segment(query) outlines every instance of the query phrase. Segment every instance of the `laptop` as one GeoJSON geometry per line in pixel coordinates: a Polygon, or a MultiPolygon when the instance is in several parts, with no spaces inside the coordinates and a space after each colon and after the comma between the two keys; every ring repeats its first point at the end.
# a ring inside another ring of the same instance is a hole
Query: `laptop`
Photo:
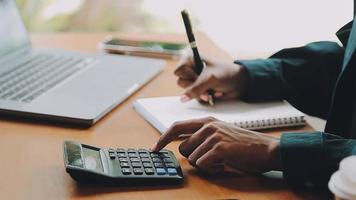
{"type": "Polygon", "coordinates": [[[72,123],[85,126],[91,126],[142,86],[161,72],[166,64],[163,60],[116,55],[114,56],[107,55],[85,54],[56,49],[44,49],[40,50],[31,48],[29,36],[13,0],[0,0],[0,116],[13,116],[72,123]]]}

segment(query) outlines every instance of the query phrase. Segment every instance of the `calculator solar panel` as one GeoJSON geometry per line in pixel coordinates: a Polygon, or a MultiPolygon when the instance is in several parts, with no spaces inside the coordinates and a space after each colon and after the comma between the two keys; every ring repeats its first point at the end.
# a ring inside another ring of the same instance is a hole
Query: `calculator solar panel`
{"type": "Polygon", "coordinates": [[[156,153],[146,149],[140,149],[108,148],[99,148],[71,141],[66,141],[64,144],[64,158],[66,170],[70,174],[72,178],[81,183],[104,184],[124,184],[128,185],[135,184],[144,185],[177,184],[183,182],[183,176],[181,168],[177,160],[172,152],[168,150],[163,150],[156,153]]]}

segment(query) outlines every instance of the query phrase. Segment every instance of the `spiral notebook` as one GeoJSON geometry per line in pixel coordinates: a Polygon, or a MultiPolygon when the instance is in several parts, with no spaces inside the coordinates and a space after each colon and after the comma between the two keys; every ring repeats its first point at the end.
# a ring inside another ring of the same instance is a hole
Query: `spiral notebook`
{"type": "Polygon", "coordinates": [[[301,126],[305,125],[305,115],[293,107],[288,102],[284,101],[261,103],[248,103],[240,101],[217,102],[215,106],[203,105],[194,100],[186,103],[181,103],[179,97],[175,96],[165,97],[147,98],[139,99],[134,102],[134,107],[139,114],[162,133],[165,133],[166,131],[174,122],[179,121],[211,116],[216,118],[233,124],[240,127],[252,130],[283,127],[297,126],[301,126]]]}

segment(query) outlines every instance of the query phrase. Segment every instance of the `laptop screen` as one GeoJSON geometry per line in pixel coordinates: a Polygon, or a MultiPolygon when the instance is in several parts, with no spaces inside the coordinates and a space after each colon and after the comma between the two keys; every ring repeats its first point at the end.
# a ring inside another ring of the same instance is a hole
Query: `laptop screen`
{"type": "Polygon", "coordinates": [[[13,52],[18,49],[24,48],[26,46],[30,45],[30,41],[28,37],[27,31],[23,23],[14,0],[0,0],[0,57],[13,52]]]}

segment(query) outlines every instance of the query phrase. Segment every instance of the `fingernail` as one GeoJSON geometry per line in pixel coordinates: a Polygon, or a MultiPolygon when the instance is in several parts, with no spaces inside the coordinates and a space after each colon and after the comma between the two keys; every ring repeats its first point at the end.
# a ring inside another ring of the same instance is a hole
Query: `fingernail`
{"type": "Polygon", "coordinates": [[[209,99],[208,95],[204,94],[200,95],[200,97],[203,101],[207,102],[209,99]]]}
{"type": "Polygon", "coordinates": [[[152,146],[151,150],[153,151],[156,151],[157,147],[157,143],[156,143],[152,146]]]}
{"type": "Polygon", "coordinates": [[[216,97],[220,97],[223,96],[223,93],[221,92],[217,92],[214,94],[216,97]]]}
{"type": "Polygon", "coordinates": [[[182,94],[180,98],[181,102],[183,102],[184,103],[189,101],[192,99],[190,97],[184,94],[183,95],[182,94]]]}
{"type": "Polygon", "coordinates": [[[196,162],[196,165],[200,167],[201,161],[200,157],[196,162]]]}

